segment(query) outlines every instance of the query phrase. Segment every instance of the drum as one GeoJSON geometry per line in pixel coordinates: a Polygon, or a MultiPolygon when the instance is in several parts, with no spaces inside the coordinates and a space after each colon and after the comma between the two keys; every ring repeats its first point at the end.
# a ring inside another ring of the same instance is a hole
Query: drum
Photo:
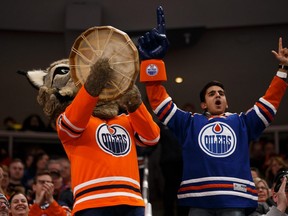
{"type": "Polygon", "coordinates": [[[114,73],[107,86],[103,90],[99,96],[99,100],[109,101],[117,98],[122,95],[134,84],[139,73],[139,63],[138,50],[128,35],[124,32],[111,26],[101,26],[99,27],[94,27],[90,28],[81,34],[75,41],[72,47],[69,58],[70,72],[73,80],[76,86],[79,87],[84,84],[90,72],[90,67],[100,59],[105,58],[109,58],[109,64],[114,73]]]}

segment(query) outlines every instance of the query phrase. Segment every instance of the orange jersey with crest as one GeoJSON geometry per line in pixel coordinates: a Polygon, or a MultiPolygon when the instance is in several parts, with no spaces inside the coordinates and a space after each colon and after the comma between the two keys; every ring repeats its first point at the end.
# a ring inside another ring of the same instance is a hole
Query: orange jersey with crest
{"type": "Polygon", "coordinates": [[[84,209],[120,205],[144,206],[144,202],[141,195],[139,179],[139,171],[137,161],[136,144],[134,136],[136,132],[144,145],[153,145],[157,144],[160,134],[159,128],[148,111],[143,103],[140,106],[136,111],[127,115],[123,114],[111,119],[105,120],[92,116],[91,114],[98,101],[98,97],[93,97],[82,87],[71,104],[66,109],[58,118],[57,123],[57,131],[71,164],[71,183],[74,195],[74,201],[73,213],[84,209]]]}

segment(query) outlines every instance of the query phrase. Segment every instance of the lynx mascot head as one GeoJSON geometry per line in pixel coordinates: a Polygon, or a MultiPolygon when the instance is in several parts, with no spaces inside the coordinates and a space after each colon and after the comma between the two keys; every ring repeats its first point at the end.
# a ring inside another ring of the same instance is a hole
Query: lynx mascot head
{"type": "Polygon", "coordinates": [[[42,106],[45,114],[48,117],[52,119],[56,119],[59,114],[64,111],[66,107],[70,104],[77,92],[77,89],[70,75],[69,63],[68,59],[64,59],[55,62],[50,65],[47,69],[43,70],[32,70],[27,72],[19,71],[20,74],[26,75],[31,84],[39,90],[37,98],[38,103],[42,106]]]}
{"type": "MultiPolygon", "coordinates": [[[[43,108],[44,114],[54,121],[59,116],[72,101],[79,90],[79,86],[74,85],[80,82],[72,78],[71,69],[71,57],[76,55],[78,59],[85,58],[79,63],[86,68],[88,68],[87,77],[82,83],[90,95],[95,96],[100,95],[100,99],[97,104],[93,112],[93,116],[104,119],[112,118],[118,115],[120,111],[127,110],[132,111],[138,107],[142,102],[140,93],[138,89],[134,84],[136,76],[139,71],[138,65],[139,63],[137,49],[135,48],[136,52],[133,52],[134,61],[127,61],[131,56],[131,52],[125,55],[125,49],[127,50],[127,41],[124,42],[126,48],[121,47],[121,41],[116,43],[117,47],[115,45],[116,38],[119,41],[119,33],[126,34],[112,27],[106,27],[100,28],[93,27],[82,34],[75,42],[70,55],[70,59],[64,59],[53,62],[46,70],[33,70],[25,72],[19,70],[19,73],[25,75],[31,84],[38,89],[37,101],[43,108]],[[125,86],[126,89],[112,99],[101,99],[101,92],[108,87],[119,88],[119,85],[123,84],[123,78],[118,78],[120,83],[115,83],[115,75],[116,71],[126,79],[130,79],[130,84],[125,86]],[[103,35],[105,35],[105,47],[99,45],[99,41],[86,42],[90,40],[88,35],[96,32],[101,38],[96,40],[103,40],[103,35]],[[127,64],[127,62],[133,62],[133,67],[124,67],[123,64],[127,64]],[[88,46],[94,53],[87,53],[87,42],[88,46]],[[127,70],[134,73],[131,75],[127,75],[127,70]],[[85,40],[84,48],[79,46],[85,40]],[[112,31],[107,37],[107,31],[112,31]],[[90,58],[87,62],[86,54],[90,58]],[[123,69],[125,72],[118,72],[123,69]],[[76,45],[78,50],[74,49],[76,45]],[[81,54],[81,49],[84,50],[81,54]]],[[[131,46],[130,38],[128,38],[131,46]]]]}

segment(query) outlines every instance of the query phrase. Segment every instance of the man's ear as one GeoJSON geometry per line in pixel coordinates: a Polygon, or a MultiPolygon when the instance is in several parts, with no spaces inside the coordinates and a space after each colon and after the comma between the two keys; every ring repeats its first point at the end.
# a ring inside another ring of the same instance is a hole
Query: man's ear
{"type": "Polygon", "coordinates": [[[202,110],[208,109],[207,108],[207,104],[205,102],[201,102],[200,105],[202,110]]]}

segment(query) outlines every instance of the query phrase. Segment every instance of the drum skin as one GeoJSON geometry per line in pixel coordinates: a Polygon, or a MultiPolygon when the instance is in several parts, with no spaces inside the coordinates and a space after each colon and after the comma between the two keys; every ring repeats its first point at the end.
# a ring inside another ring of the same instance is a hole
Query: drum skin
{"type": "Polygon", "coordinates": [[[108,101],[116,99],[122,95],[134,84],[139,73],[139,58],[137,48],[128,35],[124,32],[111,26],[101,26],[99,27],[94,27],[90,28],[81,34],[75,41],[72,47],[69,58],[69,62],[71,75],[74,82],[77,87],[81,87],[85,82],[90,72],[90,68],[100,59],[108,58],[110,66],[114,72],[111,80],[103,90],[99,96],[100,100],[108,101]]]}

